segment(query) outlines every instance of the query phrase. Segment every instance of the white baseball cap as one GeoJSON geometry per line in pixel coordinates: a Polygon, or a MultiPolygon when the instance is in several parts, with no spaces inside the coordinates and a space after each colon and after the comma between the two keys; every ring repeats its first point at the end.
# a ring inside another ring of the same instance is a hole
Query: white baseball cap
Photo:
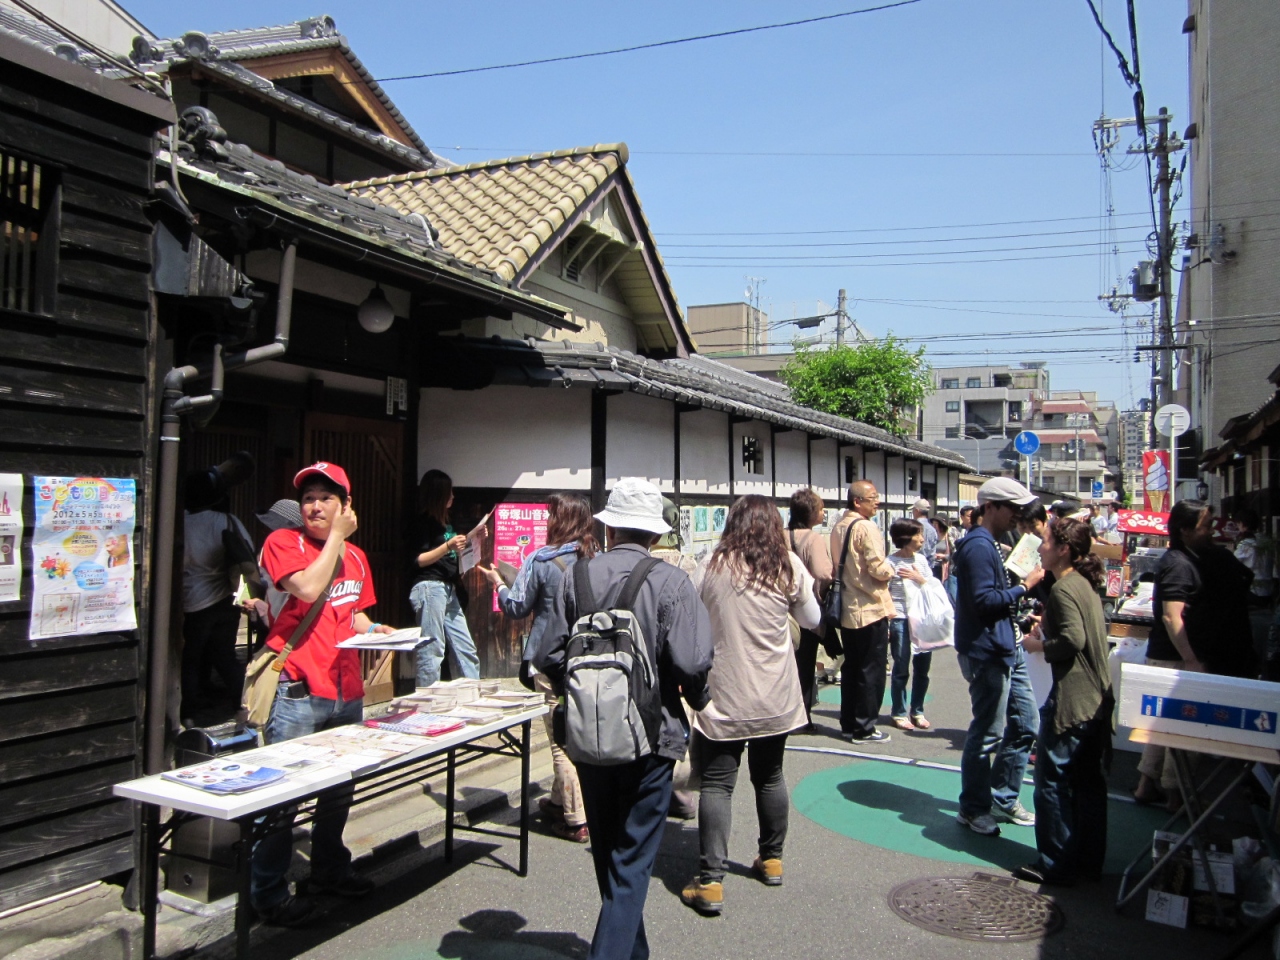
{"type": "Polygon", "coordinates": [[[661,535],[669,532],[672,527],[663,519],[664,509],[662,494],[654,484],[642,478],[625,477],[620,479],[611,491],[604,510],[595,515],[595,519],[614,529],[635,529],[661,535]]]}
{"type": "Polygon", "coordinates": [[[1011,502],[1018,505],[1023,506],[1036,502],[1037,498],[1023,485],[1009,477],[996,477],[985,482],[979,489],[977,495],[978,504],[981,505],[992,502],[1011,502]]]}

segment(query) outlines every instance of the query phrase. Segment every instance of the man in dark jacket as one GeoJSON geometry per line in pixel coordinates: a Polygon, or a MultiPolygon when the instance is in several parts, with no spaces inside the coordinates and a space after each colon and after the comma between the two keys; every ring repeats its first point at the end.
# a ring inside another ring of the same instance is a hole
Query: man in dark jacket
{"type": "Polygon", "coordinates": [[[1044,571],[1038,567],[1029,573],[1021,585],[1011,587],[997,540],[1013,528],[1024,507],[1036,499],[1025,487],[1010,478],[1000,477],[987,481],[978,491],[980,519],[957,547],[953,559],[953,574],[957,579],[955,636],[959,667],[969,686],[973,717],[962,752],[960,808],[956,823],[982,835],[998,835],[1001,821],[1032,827],[1036,819],[1018,801],[1019,790],[1038,727],[1037,707],[1013,621],[1013,607],[1024,594],[1040,582],[1044,571]]]}
{"type": "MultiPolygon", "coordinates": [[[[681,700],[699,711],[710,701],[707,678],[712,662],[713,646],[709,616],[687,574],[671,564],[659,563],[647,576],[632,608],[657,669],[662,718],[648,756],[615,766],[577,762],[602,905],[587,960],[644,959],[650,955],[642,915],[655,859],[662,839],[672,792],[673,764],[684,757],[689,727],[681,700]]],[[[649,557],[649,548],[671,529],[663,518],[662,493],[650,482],[637,478],[621,478],[612,491],[605,509],[595,517],[605,524],[608,550],[586,562],[591,590],[602,610],[615,604],[634,566],[649,557]]],[[[540,647],[533,655],[534,666],[549,678],[558,691],[563,693],[567,646],[578,615],[573,577],[565,577],[540,647]]]]}

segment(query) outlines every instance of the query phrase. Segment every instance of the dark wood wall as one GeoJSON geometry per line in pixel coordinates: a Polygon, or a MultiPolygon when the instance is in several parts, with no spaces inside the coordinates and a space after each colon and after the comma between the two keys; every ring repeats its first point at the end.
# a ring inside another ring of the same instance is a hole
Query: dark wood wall
{"type": "MultiPolygon", "coordinates": [[[[158,120],[0,58],[0,153],[39,164],[43,198],[37,283],[41,294],[22,309],[0,309],[0,471],[24,474],[22,599],[0,605],[0,910],[132,868],[135,817],[130,803],[111,799],[111,784],[140,774],[141,713],[152,507],[152,392],[147,384],[156,364],[151,331],[151,225],[144,206],[153,186],[153,136],[158,120]],[[30,642],[32,475],[134,477],[140,493],[134,547],[140,630],[30,642]]],[[[13,206],[0,205],[0,220],[12,220],[13,206]]]]}

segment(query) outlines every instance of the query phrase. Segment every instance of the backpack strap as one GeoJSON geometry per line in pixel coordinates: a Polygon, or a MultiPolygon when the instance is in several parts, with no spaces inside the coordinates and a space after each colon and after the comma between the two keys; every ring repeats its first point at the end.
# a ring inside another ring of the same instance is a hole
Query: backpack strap
{"type": "Polygon", "coordinates": [[[552,558],[552,562],[563,574],[567,569],[567,563],[561,555],[552,558]]]}
{"type": "Polygon", "coordinates": [[[577,617],[594,614],[600,609],[598,605],[588,577],[588,558],[582,558],[575,563],[573,568],[574,584],[574,595],[577,617]]]}
{"type": "Polygon", "coordinates": [[[649,556],[640,560],[632,570],[615,605],[618,609],[632,610],[641,587],[651,571],[665,561],[658,558],[649,556]]]}

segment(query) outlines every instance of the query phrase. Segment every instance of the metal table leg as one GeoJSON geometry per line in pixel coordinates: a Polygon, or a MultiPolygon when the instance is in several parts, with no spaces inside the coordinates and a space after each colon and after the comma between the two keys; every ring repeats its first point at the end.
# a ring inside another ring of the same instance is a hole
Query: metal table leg
{"type": "Polygon", "coordinates": [[[158,879],[160,838],[159,819],[159,807],[153,804],[144,803],[141,812],[141,839],[142,859],[140,881],[139,885],[144,923],[143,938],[143,960],[153,960],[156,954],[158,899],[158,879]]]}
{"type": "Polygon", "coordinates": [[[235,866],[237,881],[237,898],[235,920],[236,955],[239,960],[248,960],[250,949],[250,937],[254,913],[251,901],[251,878],[253,846],[254,821],[251,817],[239,822],[240,837],[235,846],[235,866]]]}
{"type": "Polygon", "coordinates": [[[448,754],[446,784],[446,807],[444,852],[446,862],[452,862],[453,856],[454,826],[455,807],[456,757],[455,749],[450,748],[448,754]]]}
{"type": "Polygon", "coordinates": [[[519,864],[518,875],[522,877],[528,876],[529,824],[530,818],[529,809],[530,768],[531,764],[531,721],[525,721],[522,725],[521,743],[520,842],[519,864]]]}

